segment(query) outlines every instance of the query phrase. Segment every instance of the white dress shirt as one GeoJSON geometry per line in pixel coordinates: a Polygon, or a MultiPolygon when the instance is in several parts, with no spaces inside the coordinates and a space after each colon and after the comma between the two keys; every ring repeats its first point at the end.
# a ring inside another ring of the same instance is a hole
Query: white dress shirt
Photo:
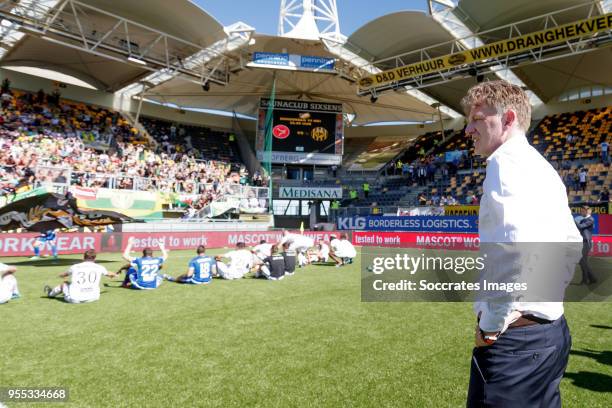
{"type": "MultiPolygon", "coordinates": [[[[515,243],[519,242],[540,243],[581,242],[581,237],[572,217],[564,184],[555,170],[536,149],[529,145],[524,133],[517,132],[487,158],[487,166],[479,215],[479,232],[481,243],[515,243]]],[[[512,321],[511,312],[517,311],[549,320],[556,320],[563,315],[563,302],[484,302],[475,302],[474,307],[476,314],[480,314],[480,328],[487,332],[504,331],[512,321]]],[[[508,262],[507,253],[504,259],[495,260],[490,258],[503,253],[493,251],[489,256],[487,263],[499,269],[516,267],[519,263],[508,262]]],[[[568,266],[572,274],[575,266],[570,259],[568,266]]],[[[517,271],[526,275],[525,271],[517,271]]]]}

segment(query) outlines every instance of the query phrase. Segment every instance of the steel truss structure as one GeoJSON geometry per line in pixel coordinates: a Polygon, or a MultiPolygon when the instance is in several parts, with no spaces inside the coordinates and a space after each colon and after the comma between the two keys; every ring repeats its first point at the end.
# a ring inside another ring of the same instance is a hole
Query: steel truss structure
{"type": "Polygon", "coordinates": [[[23,0],[19,2],[5,0],[0,2],[0,15],[12,28],[31,35],[37,36],[47,41],[109,59],[134,65],[155,73],[163,72],[169,78],[178,76],[203,85],[210,81],[223,85],[227,84],[231,70],[236,63],[230,56],[231,51],[247,45],[251,42],[254,29],[246,24],[240,23],[226,28],[226,38],[217,42],[206,48],[194,43],[75,0],[48,1],[42,0],[23,0]]]}
{"type": "MultiPolygon", "coordinates": [[[[445,70],[416,76],[388,84],[383,84],[365,89],[359,89],[358,95],[362,96],[370,94],[374,96],[388,90],[396,90],[402,87],[410,87],[414,89],[418,89],[448,82],[456,79],[472,77],[478,75],[506,70],[519,66],[543,62],[578,54],[589,52],[609,45],[612,39],[612,31],[608,31],[583,36],[579,38],[552,45],[548,45],[519,53],[500,57],[494,57],[468,65],[462,65],[445,70]]],[[[466,51],[483,44],[482,38],[492,38],[496,41],[505,39],[509,40],[532,32],[535,25],[542,29],[552,29],[563,25],[556,21],[566,13],[581,13],[581,19],[594,17],[602,14],[602,8],[598,1],[567,8],[496,28],[475,33],[467,37],[382,59],[367,63],[383,71],[401,67],[414,63],[428,61],[438,57],[466,51]]]]}
{"type": "Polygon", "coordinates": [[[281,0],[279,18],[278,35],[283,36],[295,28],[306,12],[311,13],[318,28],[320,34],[340,34],[339,20],[337,8],[336,0],[281,0]]]}

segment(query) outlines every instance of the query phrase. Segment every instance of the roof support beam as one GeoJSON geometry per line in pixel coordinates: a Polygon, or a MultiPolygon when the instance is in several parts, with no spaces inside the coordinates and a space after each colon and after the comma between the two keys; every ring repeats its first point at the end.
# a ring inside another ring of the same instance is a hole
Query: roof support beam
{"type": "Polygon", "coordinates": [[[460,61],[454,65],[443,64],[424,73],[406,75],[401,79],[382,80],[370,82],[372,75],[365,76],[360,83],[359,95],[367,95],[374,91],[378,93],[403,86],[408,86],[418,89],[454,80],[491,72],[507,75],[510,68],[521,65],[532,64],[587,52],[609,44],[612,39],[612,35],[609,29],[592,34],[577,36],[563,42],[552,42],[517,53],[501,53],[497,55],[495,51],[485,55],[474,56],[477,50],[472,51],[475,47],[486,46],[480,38],[490,37],[507,40],[515,39],[517,33],[533,31],[528,28],[536,23],[546,24],[548,29],[561,27],[554,18],[567,11],[582,12],[584,19],[599,15],[595,2],[571,7],[478,33],[451,41],[368,63],[377,67],[382,71],[405,67],[408,60],[412,64],[430,64],[444,58],[472,56],[474,62],[467,64],[460,61]]]}
{"type": "Polygon", "coordinates": [[[171,71],[188,80],[202,83],[202,70],[207,73],[206,80],[226,85],[229,73],[225,72],[225,67],[214,60],[209,68],[208,64],[211,60],[225,59],[224,48],[204,48],[199,45],[176,37],[76,0],[63,0],[58,4],[31,0],[14,4],[10,10],[0,8],[0,17],[18,24],[22,31],[68,47],[137,66],[152,72],[163,70],[171,71]],[[204,68],[196,63],[184,64],[195,55],[205,53],[209,56],[206,60],[201,58],[196,62],[204,64],[204,68]],[[97,31],[101,20],[111,28],[102,33],[97,31]]]}

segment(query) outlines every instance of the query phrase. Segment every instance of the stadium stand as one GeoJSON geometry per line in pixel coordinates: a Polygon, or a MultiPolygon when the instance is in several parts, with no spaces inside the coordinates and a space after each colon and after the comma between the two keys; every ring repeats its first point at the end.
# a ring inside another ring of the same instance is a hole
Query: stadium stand
{"type": "MultiPolygon", "coordinates": [[[[356,207],[411,205],[436,205],[454,202],[461,204],[477,203],[483,189],[485,160],[473,156],[473,145],[469,137],[461,130],[446,130],[442,138],[442,131],[426,133],[420,136],[399,156],[385,166],[378,181],[372,186],[370,194],[366,198],[359,188],[359,180],[343,180],[349,191],[353,185],[361,192],[357,200],[345,200],[343,204],[356,207]],[[466,154],[449,161],[445,160],[445,153],[464,150],[466,154]],[[426,201],[419,202],[419,194],[424,194],[426,201]]],[[[612,185],[612,177],[607,164],[601,162],[600,144],[604,142],[610,143],[610,132],[612,107],[605,107],[586,111],[569,112],[547,116],[537,123],[528,135],[531,144],[535,147],[553,164],[568,187],[569,198],[572,203],[597,202],[603,189],[612,185]],[[580,185],[579,174],[582,168],[586,169],[586,184],[583,190],[580,185]]]]}
{"type": "Polygon", "coordinates": [[[549,161],[568,160],[583,160],[596,159],[598,155],[598,147],[601,143],[609,138],[612,123],[610,119],[612,111],[611,107],[558,114],[545,117],[536,128],[532,134],[532,143],[549,161]]]}
{"type": "Polygon", "coordinates": [[[161,146],[167,153],[176,152],[187,152],[192,156],[198,159],[207,160],[216,160],[238,164],[242,163],[241,162],[240,156],[233,142],[230,141],[230,132],[215,131],[209,128],[186,124],[180,124],[174,123],[160,119],[147,117],[140,117],[139,121],[161,146]]]}
{"type": "Polygon", "coordinates": [[[122,189],[155,190],[196,194],[203,194],[196,202],[200,208],[224,192],[224,188],[232,184],[247,184],[248,175],[226,133],[217,132],[201,127],[181,125],[175,135],[171,130],[172,125],[167,122],[151,120],[146,122],[154,137],[159,138],[160,143],[156,148],[147,144],[146,139],[117,112],[83,103],[62,99],[59,94],[48,95],[41,91],[34,93],[5,88],[2,92],[2,115],[0,119],[0,185],[3,195],[46,183],[122,189]],[[193,144],[190,148],[177,140],[191,140],[193,144]],[[167,136],[175,136],[171,143],[167,136]]]}

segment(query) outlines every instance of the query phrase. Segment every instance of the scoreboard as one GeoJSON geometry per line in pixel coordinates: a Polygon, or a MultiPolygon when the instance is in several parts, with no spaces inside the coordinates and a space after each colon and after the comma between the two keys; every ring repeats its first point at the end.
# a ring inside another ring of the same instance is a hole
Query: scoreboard
{"type": "MultiPolygon", "coordinates": [[[[272,143],[271,162],[276,163],[331,165],[341,163],[343,151],[343,123],[342,104],[307,101],[275,99],[272,114],[271,130],[272,134],[272,143]]],[[[266,132],[266,116],[271,104],[270,99],[262,98],[259,106],[256,142],[256,152],[259,160],[264,160],[264,151],[266,132]]]]}

